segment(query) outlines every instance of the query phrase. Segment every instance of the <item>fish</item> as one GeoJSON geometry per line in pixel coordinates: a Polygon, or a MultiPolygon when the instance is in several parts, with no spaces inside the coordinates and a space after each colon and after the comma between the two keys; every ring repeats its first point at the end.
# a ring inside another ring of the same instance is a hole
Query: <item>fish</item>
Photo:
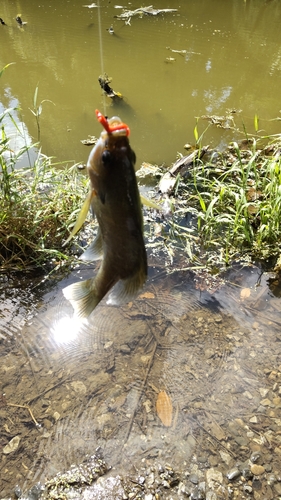
{"type": "Polygon", "coordinates": [[[93,242],[80,258],[85,261],[94,261],[102,258],[101,265],[95,277],[72,284],[63,289],[64,296],[73,306],[76,316],[83,318],[88,317],[103,298],[110,291],[107,303],[113,305],[118,305],[133,300],[145,283],[147,278],[147,258],[143,234],[143,221],[141,203],[135,172],[136,155],[130,146],[128,137],[130,133],[129,127],[118,117],[107,119],[96,109],[96,116],[104,129],[89,156],[87,164],[87,169],[90,182],[90,190],[81,211],[72,234],[76,232],[81,227],[89,208],[96,217],[99,225],[97,234],[93,242]]]}

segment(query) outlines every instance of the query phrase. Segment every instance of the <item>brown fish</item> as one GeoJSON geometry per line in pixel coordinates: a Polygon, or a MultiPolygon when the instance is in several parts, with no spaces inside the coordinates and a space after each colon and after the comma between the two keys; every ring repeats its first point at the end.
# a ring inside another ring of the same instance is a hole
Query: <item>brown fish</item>
{"type": "Polygon", "coordinates": [[[96,306],[109,291],[113,289],[109,296],[107,303],[116,305],[133,299],[146,281],[147,275],[147,259],[143,236],[143,223],[141,205],[134,167],[136,159],[135,154],[131,148],[128,140],[129,128],[117,116],[107,120],[100,112],[96,111],[97,117],[104,128],[97,143],[90,153],[87,165],[91,188],[89,195],[82,209],[82,220],[91,205],[92,212],[96,215],[99,225],[99,229],[95,240],[81,257],[82,260],[93,261],[102,257],[102,263],[95,278],[75,283],[63,289],[63,293],[73,306],[76,313],[79,317],[88,317],[96,306]]]}

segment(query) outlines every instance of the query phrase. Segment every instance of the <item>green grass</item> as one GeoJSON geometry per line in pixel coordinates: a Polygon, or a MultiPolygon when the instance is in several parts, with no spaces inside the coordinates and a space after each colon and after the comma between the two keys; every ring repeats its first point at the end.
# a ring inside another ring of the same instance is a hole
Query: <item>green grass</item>
{"type": "Polygon", "coordinates": [[[24,156],[26,163],[29,163],[28,154],[31,148],[35,149],[39,145],[33,144],[22,148],[15,154],[10,148],[10,141],[5,132],[4,119],[14,120],[10,110],[6,110],[0,117],[1,134],[0,145],[0,272],[41,267],[48,263],[66,260],[71,256],[71,250],[62,251],[62,243],[68,237],[70,228],[74,223],[88,189],[88,179],[78,172],[76,165],[70,166],[53,163],[51,158],[44,156],[39,149],[35,163],[19,169],[16,164],[24,156]]]}
{"type": "Polygon", "coordinates": [[[273,137],[252,138],[242,141],[240,145],[236,142],[231,144],[223,154],[214,153],[206,162],[196,162],[191,169],[190,175],[180,182],[175,200],[175,208],[173,220],[170,227],[168,237],[170,241],[176,237],[180,239],[192,261],[197,262],[198,258],[208,266],[229,264],[235,259],[245,256],[252,259],[265,260],[279,255],[281,246],[281,134],[273,137]],[[183,220],[187,213],[191,213],[197,224],[188,229],[183,225],[183,220]]]}
{"type": "MultiPolygon", "coordinates": [[[[158,224],[149,216],[150,223],[146,226],[148,245],[153,251],[161,246],[172,260],[178,250],[189,262],[189,267],[207,269],[214,274],[238,258],[266,260],[279,257],[281,245],[281,133],[271,137],[260,137],[258,132],[259,120],[257,114],[254,119],[255,136],[250,136],[244,129],[241,143],[235,142],[228,146],[222,154],[215,151],[202,161],[195,161],[186,177],[178,176],[173,196],[168,201],[173,208],[171,217],[158,224]]],[[[25,146],[15,153],[11,147],[11,138],[6,135],[5,125],[10,119],[18,134],[22,133],[13,117],[15,109],[6,109],[0,116],[0,272],[31,269],[43,267],[48,263],[54,266],[73,258],[73,246],[62,246],[75,222],[88,190],[88,178],[79,172],[76,165],[57,164],[41,153],[39,143],[25,146]],[[31,163],[29,151],[38,149],[37,159],[31,163]],[[18,169],[18,161],[24,158],[27,166],[18,169]]],[[[34,95],[32,112],[36,120],[39,138],[41,133],[40,122],[43,100],[38,105],[38,86],[34,95]]],[[[196,147],[200,149],[208,125],[203,133],[199,136],[197,120],[194,132],[196,147]]],[[[206,118],[222,127],[227,121],[222,117],[206,118]]],[[[231,115],[231,131],[236,132],[234,120],[231,115]]],[[[0,73],[2,77],[7,65],[0,73]]]]}

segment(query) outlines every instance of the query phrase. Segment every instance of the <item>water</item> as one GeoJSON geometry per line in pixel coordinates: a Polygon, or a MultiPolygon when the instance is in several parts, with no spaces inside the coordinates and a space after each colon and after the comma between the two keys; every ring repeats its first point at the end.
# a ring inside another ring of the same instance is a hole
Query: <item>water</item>
{"type": "MultiPolygon", "coordinates": [[[[74,322],[72,309],[60,290],[75,280],[91,276],[96,270],[83,265],[57,284],[37,287],[34,277],[28,277],[16,287],[10,279],[1,277],[0,349],[0,385],[1,444],[0,497],[10,497],[16,483],[24,490],[83,460],[100,445],[114,473],[125,474],[171,463],[188,485],[188,474],[196,474],[201,482],[212,468],[222,474],[221,496],[227,498],[227,472],[238,464],[248,463],[253,452],[259,452],[265,472],[255,482],[255,498],[277,498],[280,494],[278,476],[280,469],[280,381],[281,373],[280,328],[280,300],[277,289],[256,266],[236,267],[227,273],[225,286],[219,281],[210,289],[203,274],[195,277],[187,271],[169,274],[173,267],[149,255],[149,278],[142,295],[133,303],[120,308],[108,307],[102,302],[88,321],[74,322]],[[169,396],[172,408],[172,425],[166,428],[157,413],[156,404],[160,390],[169,396]]],[[[118,11],[113,4],[100,1],[105,71],[113,78],[112,87],[126,96],[126,101],[118,110],[108,105],[107,114],[119,113],[131,128],[133,146],[140,160],[170,163],[186,142],[192,142],[196,116],[215,114],[224,115],[227,109],[242,109],[235,119],[241,129],[244,121],[248,130],[253,131],[254,115],[259,114],[261,128],[268,132],[278,132],[278,121],[270,121],[279,115],[280,63],[280,5],[279,1],[189,1],[182,4],[154,2],[154,7],[180,9],[175,13],[156,17],[132,18],[129,26],[113,18],[118,11]],[[184,55],[171,52],[167,47],[188,52],[184,55]],[[115,31],[112,37],[106,30],[112,23],[115,31]],[[165,62],[166,57],[175,57],[175,62],[165,62]]],[[[28,140],[37,134],[35,122],[28,108],[32,106],[34,91],[39,81],[39,100],[48,99],[53,102],[44,102],[41,123],[43,152],[61,160],[86,161],[89,150],[79,142],[90,134],[99,135],[100,127],[93,116],[96,107],[103,111],[103,99],[97,80],[101,70],[97,9],[86,9],[81,2],[22,3],[2,0],[0,14],[9,26],[0,26],[1,66],[14,61],[1,78],[3,107],[18,102],[23,110],[17,115],[28,140]],[[18,28],[13,18],[20,12],[28,24],[22,29],[18,28]]],[[[235,132],[212,127],[206,134],[206,141],[218,145],[230,139],[235,132]]],[[[175,491],[167,491],[162,498],[178,498],[175,491]]],[[[239,492],[243,486],[239,478],[234,487],[239,492]]],[[[134,0],[129,9],[140,7],[134,0]]],[[[208,122],[199,124],[201,132],[208,122]]]]}
{"type": "MultiPolygon", "coordinates": [[[[178,151],[184,153],[183,144],[195,142],[193,132],[197,117],[204,115],[225,115],[228,109],[242,110],[234,117],[239,129],[243,132],[243,122],[249,132],[254,132],[254,115],[258,114],[263,133],[279,132],[279,121],[270,121],[280,116],[279,92],[281,63],[279,22],[281,6],[279,0],[236,1],[222,2],[218,0],[171,2],[154,1],[154,8],[178,8],[178,12],[155,16],[133,17],[129,26],[113,17],[122,11],[115,8],[114,3],[101,0],[100,5],[104,71],[113,78],[112,87],[126,96],[123,104],[114,107],[108,98],[107,115],[120,114],[132,130],[131,141],[136,152],[139,164],[143,161],[171,164],[178,151]],[[172,53],[167,47],[174,50],[185,50],[185,54],[172,53]],[[112,36],[107,30],[112,24],[115,32],[112,36]],[[175,62],[166,62],[169,57],[175,58],[175,62]]],[[[89,135],[99,135],[101,129],[93,114],[96,108],[103,110],[103,99],[97,78],[102,72],[97,8],[85,8],[83,0],[59,2],[54,0],[46,2],[30,1],[26,3],[2,0],[1,15],[8,26],[1,26],[0,33],[1,54],[0,65],[15,62],[1,78],[1,100],[5,106],[16,101],[20,106],[19,120],[24,122],[30,135],[36,140],[37,132],[35,120],[31,113],[35,88],[39,86],[38,103],[46,98],[40,119],[43,153],[64,161],[85,162],[89,151],[79,142],[89,135]],[[28,24],[21,29],[17,25],[15,18],[19,10],[28,24]]],[[[211,127],[203,140],[216,146],[233,138],[234,132],[211,127]]],[[[206,128],[207,122],[203,120],[199,125],[200,134],[206,128]]],[[[128,7],[133,10],[141,5],[133,0],[128,7]]]]}
{"type": "Polygon", "coordinates": [[[268,276],[261,273],[258,268],[237,266],[227,274],[226,283],[209,292],[203,279],[194,279],[191,273],[179,272],[170,275],[150,258],[150,276],[143,292],[135,302],[120,308],[109,307],[102,302],[88,321],[74,321],[72,308],[62,295],[62,288],[74,280],[92,275],[94,269],[87,269],[84,265],[47,292],[34,294],[26,280],[20,294],[6,284],[6,292],[2,294],[1,344],[1,414],[3,425],[1,440],[4,450],[0,472],[1,496],[9,496],[16,482],[25,490],[38,481],[42,482],[75,463],[79,464],[99,446],[115,473],[127,474],[133,465],[137,471],[159,464],[169,464],[182,473],[196,471],[200,478],[208,468],[215,467],[225,475],[237,463],[247,462],[253,451],[258,451],[273,474],[280,470],[279,440],[280,412],[280,301],[268,287],[268,276]],[[165,391],[172,403],[172,424],[166,428],[157,414],[156,405],[159,391],[165,391]],[[16,435],[20,442],[13,452],[7,453],[6,446],[16,435]],[[268,440],[274,447],[268,448],[268,440]]]}

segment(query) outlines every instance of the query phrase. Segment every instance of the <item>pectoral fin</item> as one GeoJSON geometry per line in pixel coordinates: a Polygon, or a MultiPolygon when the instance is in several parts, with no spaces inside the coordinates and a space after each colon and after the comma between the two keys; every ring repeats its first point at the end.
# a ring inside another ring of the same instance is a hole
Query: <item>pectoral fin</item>
{"type": "Polygon", "coordinates": [[[80,259],[86,261],[95,261],[101,259],[103,255],[103,247],[102,242],[103,244],[100,228],[98,228],[98,231],[96,236],[94,240],[87,250],[80,256],[80,259]]]}
{"type": "Polygon", "coordinates": [[[96,194],[94,190],[90,190],[83,204],[81,211],[80,211],[77,219],[75,225],[66,241],[64,242],[62,246],[65,246],[80,229],[82,226],[85,220],[89,210],[93,196],[97,195],[96,194]]]}
{"type": "Polygon", "coordinates": [[[140,195],[140,199],[142,204],[159,211],[162,211],[162,207],[151,200],[150,200],[142,195],[140,195]]]}

